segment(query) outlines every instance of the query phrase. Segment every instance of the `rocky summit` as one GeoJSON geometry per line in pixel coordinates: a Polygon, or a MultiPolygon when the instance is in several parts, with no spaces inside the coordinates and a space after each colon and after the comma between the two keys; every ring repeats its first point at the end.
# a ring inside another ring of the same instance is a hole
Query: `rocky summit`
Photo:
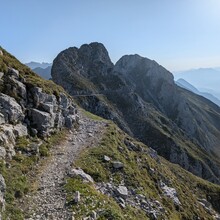
{"type": "Polygon", "coordinates": [[[122,129],[132,136],[148,145],[168,160],[181,166],[196,175],[215,183],[220,183],[220,155],[219,151],[220,143],[220,108],[208,100],[191,92],[177,86],[174,81],[172,74],[163,67],[154,61],[137,55],[125,55],[114,65],[111,61],[105,47],[100,43],[92,43],[83,45],[79,48],[74,47],[64,50],[55,58],[52,68],[52,77],[55,82],[60,85],[73,96],[79,105],[91,112],[107,119],[113,120],[122,129]]]}
{"type": "Polygon", "coordinates": [[[70,48],[60,53],[54,62],[52,69],[54,81],[63,86],[66,90],[49,80],[44,80],[1,47],[0,50],[0,219],[5,220],[111,220],[165,220],[220,219],[220,186],[213,183],[219,183],[217,146],[218,142],[218,107],[206,100],[174,85],[172,74],[153,61],[136,55],[122,57],[117,63],[113,65],[104,46],[98,43],[83,45],[80,49],[70,48]],[[99,116],[92,114],[84,109],[98,114],[99,116]]]}

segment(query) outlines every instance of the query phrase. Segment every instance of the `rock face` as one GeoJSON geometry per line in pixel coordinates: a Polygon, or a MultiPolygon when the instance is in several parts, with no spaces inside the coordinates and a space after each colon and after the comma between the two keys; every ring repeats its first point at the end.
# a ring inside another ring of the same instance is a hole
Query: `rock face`
{"type": "MultiPolygon", "coordinates": [[[[40,155],[39,148],[42,143],[41,139],[49,140],[48,137],[65,127],[72,128],[77,124],[79,119],[77,115],[76,107],[72,99],[62,90],[56,90],[57,85],[56,85],[51,82],[46,82],[32,72],[4,50],[0,57],[0,151],[1,167],[10,167],[11,160],[15,158],[14,156],[28,157],[33,155],[37,157],[40,155]],[[17,143],[20,138],[26,143],[24,151],[18,150],[17,143]],[[30,139],[35,140],[33,144],[28,144],[30,139]],[[54,85],[54,88],[49,88],[54,85]],[[32,139],[31,136],[35,136],[32,139]]],[[[5,192],[7,187],[3,178],[8,175],[4,171],[0,177],[0,213],[4,211],[5,205],[5,192]]]]}
{"type": "Polygon", "coordinates": [[[3,74],[2,79],[3,87],[0,93],[0,124],[1,128],[0,131],[1,157],[4,158],[6,157],[11,158],[15,154],[13,145],[14,146],[16,138],[33,134],[43,137],[49,136],[52,132],[65,126],[69,128],[73,127],[78,120],[76,107],[70,98],[66,94],[62,93],[57,96],[43,92],[43,89],[29,84],[26,85],[23,79],[19,74],[19,71],[15,69],[9,68],[7,72],[3,74]],[[6,155],[5,153],[6,145],[7,146],[6,155]]]}
{"type": "Polygon", "coordinates": [[[99,43],[92,43],[88,45],[82,45],[79,49],[75,47],[63,51],[55,58],[52,68],[52,77],[55,82],[61,85],[72,95],[77,99],[79,104],[88,110],[105,118],[110,119],[117,123],[122,129],[148,145],[171,162],[179,164],[186,169],[197,175],[215,183],[220,183],[220,174],[219,170],[220,166],[220,155],[218,150],[220,143],[220,108],[209,101],[188,91],[177,86],[174,82],[172,74],[154,61],[137,55],[129,55],[123,56],[114,66],[112,63],[104,46],[99,43]]]}

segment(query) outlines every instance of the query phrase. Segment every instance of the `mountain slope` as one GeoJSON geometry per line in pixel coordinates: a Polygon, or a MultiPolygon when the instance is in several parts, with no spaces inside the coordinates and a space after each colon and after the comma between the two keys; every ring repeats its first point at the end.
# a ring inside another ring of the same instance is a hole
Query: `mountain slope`
{"type": "Polygon", "coordinates": [[[34,72],[43,78],[49,80],[51,77],[51,66],[49,66],[45,68],[37,67],[31,70],[33,70],[33,72],[34,72]]]}
{"type": "Polygon", "coordinates": [[[76,107],[72,99],[67,95],[63,89],[52,82],[44,80],[33,72],[26,66],[22,64],[13,56],[0,47],[0,138],[0,219],[8,219],[17,220],[22,219],[21,210],[16,207],[17,200],[22,198],[31,188],[29,180],[30,174],[34,169],[37,163],[40,158],[49,155],[49,148],[64,138],[66,129],[71,129],[77,125],[78,117],[76,107]]]}
{"type": "Polygon", "coordinates": [[[220,142],[220,108],[209,101],[175,85],[172,74],[154,61],[135,55],[129,55],[123,56],[114,66],[112,63],[104,46],[98,43],[92,43],[88,45],[82,45],[79,49],[75,47],[65,50],[59,54],[53,63],[52,70],[52,77],[55,82],[62,86],[72,95],[73,95],[80,105],[90,111],[108,119],[115,121],[120,127],[131,135],[147,144],[158,151],[158,153],[172,162],[177,163],[191,172],[212,182],[220,183],[219,176],[220,161],[219,158],[220,154],[219,150],[220,142]]]}
{"type": "Polygon", "coordinates": [[[8,97],[0,102],[4,107],[0,109],[1,114],[0,127],[1,154],[0,167],[0,200],[2,219],[20,220],[27,219],[80,219],[84,218],[95,219],[116,219],[120,220],[131,219],[218,219],[220,210],[220,187],[199,178],[158,156],[156,151],[128,136],[113,123],[81,110],[78,115],[72,99],[64,92],[62,88],[50,81],[46,81],[42,79],[1,48],[4,55],[0,55],[1,89],[0,97],[8,97]],[[73,130],[66,133],[65,127],[73,130]]]}
{"type": "Polygon", "coordinates": [[[220,106],[220,100],[213,95],[209,93],[205,92],[201,92],[196,88],[189,83],[183,79],[178,79],[176,82],[177,85],[190,91],[198,95],[200,95],[206,98],[207,99],[208,99],[217,105],[220,106]]]}

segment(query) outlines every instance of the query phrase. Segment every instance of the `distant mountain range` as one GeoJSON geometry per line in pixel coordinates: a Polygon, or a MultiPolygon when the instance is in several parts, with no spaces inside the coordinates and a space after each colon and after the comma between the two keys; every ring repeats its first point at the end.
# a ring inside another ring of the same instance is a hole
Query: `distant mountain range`
{"type": "Polygon", "coordinates": [[[32,61],[28,63],[25,63],[25,65],[32,69],[34,69],[38,67],[45,69],[46,68],[53,65],[51,64],[53,63],[41,62],[43,63],[37,62],[32,61]]]}
{"type": "Polygon", "coordinates": [[[24,64],[26,65],[30,68],[36,73],[42,77],[42,78],[47,79],[47,80],[51,78],[51,71],[52,63],[48,63],[44,62],[41,63],[37,62],[32,62],[34,61],[24,64]]]}
{"type": "Polygon", "coordinates": [[[176,82],[177,85],[190,91],[198,95],[205,97],[207,99],[208,99],[219,106],[220,106],[220,100],[216,97],[210,93],[206,92],[201,92],[196,88],[185,80],[183,79],[178,79],[176,82]]]}
{"type": "Polygon", "coordinates": [[[202,92],[206,92],[210,93],[219,99],[220,99],[220,89],[219,85],[220,79],[220,68],[218,67],[214,68],[203,68],[195,69],[184,71],[174,73],[175,80],[181,79],[180,78],[185,80],[196,87],[197,88],[202,92]]]}

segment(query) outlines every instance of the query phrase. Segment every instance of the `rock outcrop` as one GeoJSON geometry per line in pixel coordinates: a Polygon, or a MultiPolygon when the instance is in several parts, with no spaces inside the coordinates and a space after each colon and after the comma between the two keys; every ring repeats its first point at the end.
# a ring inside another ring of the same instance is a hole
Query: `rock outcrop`
{"type": "MultiPolygon", "coordinates": [[[[0,55],[0,159],[2,175],[0,173],[0,212],[4,211],[5,203],[5,191],[7,188],[6,183],[3,177],[8,176],[4,169],[11,166],[11,159],[18,157],[22,157],[21,153],[24,153],[26,157],[30,156],[40,156],[39,148],[42,143],[40,140],[48,140],[50,136],[65,127],[72,129],[78,122],[79,118],[77,114],[76,106],[71,98],[61,89],[57,89],[57,87],[54,83],[45,81],[35,74],[28,68],[23,65],[4,50],[0,55]],[[27,145],[21,144],[21,148],[17,146],[17,140],[22,139],[25,144],[27,145]],[[36,139],[34,143],[27,143],[31,137],[36,139]]],[[[14,196],[20,196],[20,194],[15,192],[14,196]]],[[[19,159],[21,162],[23,159],[19,159]]]]}
{"type": "Polygon", "coordinates": [[[92,43],[88,45],[82,45],[79,49],[75,47],[63,51],[55,58],[52,68],[52,77],[55,82],[62,86],[72,95],[73,95],[80,105],[86,109],[105,118],[110,119],[117,123],[123,130],[155,149],[158,153],[174,163],[178,163],[184,168],[197,175],[215,183],[220,183],[220,159],[219,151],[220,139],[220,108],[209,101],[177,86],[174,81],[171,73],[154,61],[137,55],[128,55],[124,56],[113,66],[107,51],[103,45],[99,43],[92,43]]]}
{"type": "Polygon", "coordinates": [[[1,125],[0,136],[1,146],[11,146],[7,148],[9,158],[15,154],[13,148],[16,138],[23,136],[27,136],[28,134],[33,135],[33,128],[37,131],[34,133],[41,137],[46,137],[56,130],[65,127],[71,128],[78,120],[77,112],[75,104],[72,101],[66,94],[62,93],[57,96],[43,92],[42,88],[34,86],[30,88],[30,84],[26,85],[23,78],[19,75],[19,71],[14,69],[9,68],[8,72],[4,73],[2,79],[4,86],[0,95],[0,121],[1,125]]]}

